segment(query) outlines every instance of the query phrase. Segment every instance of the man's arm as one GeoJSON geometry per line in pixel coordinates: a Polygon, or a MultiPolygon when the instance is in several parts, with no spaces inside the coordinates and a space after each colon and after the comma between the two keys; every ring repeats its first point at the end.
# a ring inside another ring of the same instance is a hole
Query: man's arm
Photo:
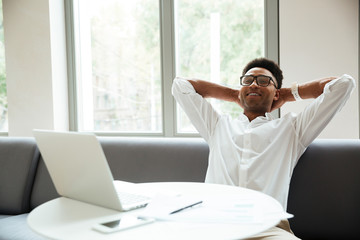
{"type": "MultiPolygon", "coordinates": [[[[202,80],[194,79],[186,79],[191,83],[195,90],[200,95],[205,98],[215,98],[221,100],[237,103],[241,108],[240,102],[238,97],[239,93],[239,90],[231,88],[214,83],[202,80]]],[[[325,78],[319,79],[311,81],[301,84],[299,84],[298,91],[301,98],[304,99],[316,98],[321,95],[326,84],[333,80],[337,77],[327,77],[325,78]]],[[[287,102],[295,101],[290,88],[280,88],[280,96],[278,100],[273,102],[272,111],[279,108],[287,102]]]]}
{"type": "Polygon", "coordinates": [[[221,100],[238,103],[239,105],[239,97],[238,99],[239,90],[231,88],[214,83],[202,80],[191,79],[187,79],[192,85],[197,93],[201,95],[202,97],[207,98],[215,98],[221,100]]]}
{"type": "MultiPolygon", "coordinates": [[[[322,94],[325,86],[327,83],[337,78],[335,77],[328,77],[324,78],[311,81],[301,84],[299,84],[298,90],[299,94],[302,99],[307,99],[316,98],[322,94]]],[[[279,108],[284,104],[291,101],[295,101],[295,99],[291,92],[291,88],[281,88],[280,91],[280,96],[278,100],[273,102],[272,110],[279,108]]]]}
{"type": "MultiPolygon", "coordinates": [[[[219,89],[215,85],[204,81],[192,80],[187,79],[179,77],[176,77],[173,82],[172,89],[172,93],[176,101],[178,102],[202,137],[207,141],[209,140],[214,131],[218,121],[220,117],[220,115],[213,107],[201,94],[207,97],[211,96],[211,91],[214,95],[215,89],[219,89]],[[204,92],[210,92],[209,94],[204,92]]],[[[222,92],[221,90],[218,92],[222,92]]]]}
{"type": "Polygon", "coordinates": [[[299,138],[299,143],[305,147],[309,145],[321,132],[331,120],[337,112],[338,112],[342,109],[346,102],[350,97],[351,93],[354,89],[356,85],[355,80],[350,76],[345,74],[340,77],[336,79],[330,78],[326,80],[326,79],[322,82],[320,79],[320,88],[325,82],[325,86],[322,91],[322,92],[312,103],[307,105],[299,114],[296,114],[296,121],[294,124],[294,129],[296,133],[299,138]]]}

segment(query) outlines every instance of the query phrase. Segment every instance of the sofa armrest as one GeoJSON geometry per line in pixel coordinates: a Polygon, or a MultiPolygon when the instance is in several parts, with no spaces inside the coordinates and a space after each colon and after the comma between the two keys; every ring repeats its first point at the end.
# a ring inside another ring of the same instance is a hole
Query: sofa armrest
{"type": "Polygon", "coordinates": [[[359,219],[360,208],[360,140],[340,139],[342,140],[316,139],[308,148],[299,161],[294,171],[291,182],[288,203],[288,212],[294,214],[294,218],[290,220],[291,226],[295,234],[303,239],[330,239],[357,238],[360,234],[360,217],[359,219]]]}
{"type": "Polygon", "coordinates": [[[25,213],[29,211],[29,202],[31,191],[33,184],[36,170],[40,155],[33,138],[13,137],[1,137],[0,140],[0,214],[5,214],[12,215],[25,213]]]}

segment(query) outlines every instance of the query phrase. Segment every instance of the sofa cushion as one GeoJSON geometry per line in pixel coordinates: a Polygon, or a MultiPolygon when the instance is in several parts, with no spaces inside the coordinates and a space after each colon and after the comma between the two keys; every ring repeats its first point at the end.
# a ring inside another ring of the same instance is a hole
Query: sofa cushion
{"type": "Polygon", "coordinates": [[[29,202],[31,190],[39,157],[39,152],[33,138],[7,137],[0,137],[0,214],[21,214],[29,211],[29,202]]]}
{"type": "Polygon", "coordinates": [[[153,182],[176,181],[183,181],[204,182],[208,163],[208,158],[209,150],[208,146],[204,140],[199,138],[146,138],[136,137],[132,138],[128,137],[100,137],[99,139],[111,169],[114,179],[133,182],[153,182]]]}
{"type": "Polygon", "coordinates": [[[28,214],[20,214],[22,215],[18,215],[1,219],[0,220],[0,240],[44,240],[46,239],[34,232],[33,232],[27,224],[27,218],[28,214]]]}
{"type": "Polygon", "coordinates": [[[300,159],[294,171],[290,187],[288,203],[288,212],[294,214],[294,218],[290,219],[290,223],[295,234],[303,239],[315,239],[319,240],[324,239],[357,239],[360,234],[360,221],[359,214],[360,192],[360,140],[329,140],[321,139],[313,142],[300,159]]]}
{"type": "Polygon", "coordinates": [[[40,158],[37,169],[31,196],[30,201],[30,206],[31,210],[40,205],[48,201],[56,198],[59,197],[45,164],[42,158],[42,156],[40,156],[40,158]]]}

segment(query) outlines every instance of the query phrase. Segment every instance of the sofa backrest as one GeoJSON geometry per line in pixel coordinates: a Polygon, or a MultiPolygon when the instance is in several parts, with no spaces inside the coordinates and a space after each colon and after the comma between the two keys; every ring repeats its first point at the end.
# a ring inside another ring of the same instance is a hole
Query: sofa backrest
{"type": "MultiPolygon", "coordinates": [[[[204,182],[207,166],[207,160],[209,152],[209,148],[204,140],[196,138],[157,138],[135,137],[98,137],[115,180],[120,180],[138,183],[143,182],[187,181],[188,182],[204,182]]],[[[45,202],[58,197],[58,195],[42,158],[40,158],[32,192],[30,205],[31,209],[45,202]]]]}
{"type": "Polygon", "coordinates": [[[29,201],[34,178],[39,158],[39,152],[36,146],[35,140],[32,138],[4,137],[0,137],[0,215],[13,215],[29,212],[29,201]]]}
{"type": "Polygon", "coordinates": [[[60,196],[59,195],[56,190],[45,164],[42,158],[42,156],[40,156],[40,158],[36,172],[30,200],[30,208],[31,210],[40,205],[48,201],[56,198],[60,196]]]}
{"type": "Polygon", "coordinates": [[[203,139],[195,138],[145,138],[137,137],[133,138],[111,137],[103,137],[99,138],[105,154],[111,168],[114,179],[135,182],[153,182],[176,181],[199,182],[204,182],[208,163],[209,147],[203,139]]]}
{"type": "Polygon", "coordinates": [[[318,139],[313,142],[302,156],[299,161],[294,171],[291,182],[288,203],[288,212],[294,214],[295,218],[289,219],[292,229],[296,235],[303,239],[356,239],[360,234],[360,220],[359,216],[360,212],[360,140],[332,140],[318,139]]]}

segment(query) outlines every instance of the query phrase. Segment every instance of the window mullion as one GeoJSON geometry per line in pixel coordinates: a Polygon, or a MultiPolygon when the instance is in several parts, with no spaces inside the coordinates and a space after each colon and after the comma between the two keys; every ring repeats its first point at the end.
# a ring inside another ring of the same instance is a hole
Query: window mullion
{"type": "Polygon", "coordinates": [[[163,119],[163,132],[166,137],[174,136],[176,123],[175,112],[176,107],[175,102],[172,96],[171,91],[172,81],[175,76],[175,49],[174,26],[174,0],[160,0],[160,21],[161,55],[161,65],[162,87],[163,95],[162,93],[163,119]]]}
{"type": "Polygon", "coordinates": [[[74,13],[75,9],[74,4],[78,3],[71,0],[64,0],[65,10],[66,32],[67,60],[68,64],[67,65],[68,84],[69,118],[69,130],[74,131],[78,131],[78,115],[77,111],[76,76],[77,78],[76,71],[76,57],[75,53],[76,49],[75,42],[74,29],[76,25],[74,21],[75,18],[74,13]]]}
{"type": "MultiPolygon", "coordinates": [[[[279,65],[279,0],[264,0],[264,10],[265,10],[264,14],[265,18],[264,17],[265,35],[265,44],[264,42],[265,50],[265,57],[266,57],[278,63],[279,65]]],[[[280,117],[280,110],[278,109],[270,113],[275,117],[280,117]]]]}

